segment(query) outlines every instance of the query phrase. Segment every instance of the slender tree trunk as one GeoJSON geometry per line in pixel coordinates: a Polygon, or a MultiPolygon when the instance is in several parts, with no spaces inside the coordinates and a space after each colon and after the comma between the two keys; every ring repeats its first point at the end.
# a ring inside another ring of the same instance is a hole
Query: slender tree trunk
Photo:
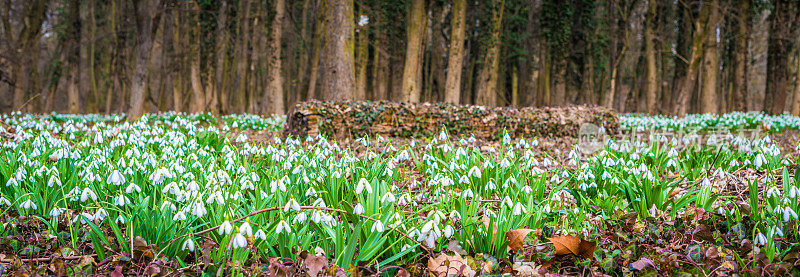
{"type": "MultiPolygon", "coordinates": [[[[357,35],[356,33],[358,39],[356,53],[356,81],[355,79],[356,88],[353,99],[358,100],[367,100],[367,71],[369,59],[369,25],[365,25],[363,26],[358,26],[357,35]]],[[[361,16],[367,16],[362,7],[362,9],[361,16]]]]}
{"type": "Polygon", "coordinates": [[[325,41],[323,50],[324,56],[323,62],[322,87],[321,86],[322,97],[327,100],[352,100],[355,87],[354,48],[354,27],[353,0],[323,0],[323,6],[327,12],[325,16],[325,29],[324,33],[325,41]]]}
{"type": "MultiPolygon", "coordinates": [[[[372,100],[389,100],[389,72],[390,60],[387,53],[385,52],[386,38],[386,32],[381,27],[383,24],[383,17],[377,14],[372,24],[375,26],[374,31],[374,36],[377,40],[374,45],[373,70],[372,100]]],[[[379,8],[379,4],[375,6],[379,8]]]]}
{"type": "Polygon", "coordinates": [[[791,37],[793,25],[798,24],[795,22],[796,12],[794,7],[798,5],[795,1],[789,0],[777,0],[775,3],[775,12],[771,15],[770,24],[769,40],[767,62],[767,84],[764,111],[773,114],[780,114],[784,112],[787,95],[788,71],[788,55],[792,48],[795,38],[791,37]]]}
{"type": "Polygon", "coordinates": [[[497,105],[497,87],[498,77],[499,55],[501,43],[500,39],[500,35],[502,31],[502,22],[504,7],[504,0],[500,0],[498,6],[493,9],[493,15],[490,44],[486,53],[484,61],[478,76],[478,84],[476,92],[476,104],[479,105],[493,106],[497,105]]]}
{"type": "Polygon", "coordinates": [[[272,35],[269,58],[269,79],[264,101],[266,110],[265,112],[269,114],[284,114],[284,102],[283,83],[282,72],[281,43],[285,6],[284,0],[275,0],[275,6],[276,13],[273,19],[272,28],[272,35]]]}
{"type": "Polygon", "coordinates": [[[452,32],[448,60],[448,65],[445,89],[445,102],[450,103],[459,103],[460,97],[461,79],[464,56],[464,48],[466,20],[466,12],[467,4],[466,0],[454,0],[452,12],[453,15],[451,23],[452,32]]]}
{"type": "Polygon", "coordinates": [[[224,112],[228,110],[227,103],[227,78],[226,61],[228,41],[227,35],[228,1],[221,1],[218,16],[216,35],[216,47],[215,84],[212,97],[214,100],[211,106],[212,112],[224,112]]]}
{"type": "Polygon", "coordinates": [[[658,78],[655,43],[655,27],[657,7],[657,0],[649,0],[647,17],[645,27],[645,49],[646,71],[646,84],[645,88],[646,106],[646,111],[649,113],[656,113],[656,108],[659,83],[658,78]]]}
{"type": "Polygon", "coordinates": [[[423,48],[423,39],[426,22],[425,0],[411,0],[411,6],[409,12],[407,31],[407,44],[405,62],[402,83],[402,101],[415,103],[420,101],[422,89],[422,60],[424,51],[423,48]]]}
{"type": "Polygon", "coordinates": [[[714,0],[708,3],[710,9],[708,27],[708,31],[703,52],[703,58],[702,81],[700,93],[701,104],[700,109],[700,113],[711,113],[715,114],[719,112],[717,83],[719,67],[719,63],[717,41],[716,31],[718,27],[719,19],[719,4],[717,0],[714,0]]]}
{"type": "Polygon", "coordinates": [[[129,120],[137,120],[145,111],[145,103],[147,83],[147,63],[150,59],[153,38],[158,22],[159,11],[161,4],[161,0],[136,0],[134,3],[136,13],[135,17],[136,25],[136,44],[134,56],[135,61],[133,74],[131,80],[131,105],[128,112],[128,116],[129,120]]]}
{"type": "Polygon", "coordinates": [[[796,52],[796,62],[795,75],[796,73],[794,88],[791,111],[792,115],[796,116],[800,116],[800,48],[796,52]]]}

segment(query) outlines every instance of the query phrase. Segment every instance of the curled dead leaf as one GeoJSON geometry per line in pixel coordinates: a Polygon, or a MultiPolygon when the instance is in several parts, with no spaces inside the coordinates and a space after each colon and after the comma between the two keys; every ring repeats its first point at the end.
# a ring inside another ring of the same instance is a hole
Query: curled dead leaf
{"type": "Polygon", "coordinates": [[[469,267],[467,260],[457,253],[453,255],[453,256],[442,254],[433,259],[429,259],[428,262],[427,269],[430,274],[437,277],[454,276],[452,275],[472,277],[476,275],[476,273],[473,269],[469,267]]]}
{"type": "Polygon", "coordinates": [[[303,264],[307,269],[308,275],[314,277],[318,276],[321,271],[328,265],[328,261],[325,256],[313,255],[308,255],[303,262],[303,264]]]}
{"type": "Polygon", "coordinates": [[[522,250],[525,243],[526,239],[531,232],[537,231],[533,229],[512,229],[507,232],[506,237],[508,244],[508,250],[515,252],[522,250]]]}
{"type": "Polygon", "coordinates": [[[567,255],[572,254],[581,258],[586,259],[592,258],[596,247],[596,242],[584,240],[580,238],[569,235],[565,235],[567,236],[562,236],[550,238],[550,240],[553,244],[556,251],[556,255],[567,255]]]}

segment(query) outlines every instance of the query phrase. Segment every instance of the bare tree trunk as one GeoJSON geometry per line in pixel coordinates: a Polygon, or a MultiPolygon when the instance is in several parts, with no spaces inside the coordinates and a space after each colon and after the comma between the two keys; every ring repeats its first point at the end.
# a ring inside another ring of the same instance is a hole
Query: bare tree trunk
{"type": "Polygon", "coordinates": [[[791,110],[792,115],[796,116],[800,116],[800,49],[796,51],[796,63],[795,74],[796,74],[794,88],[791,110]]]}
{"type": "Polygon", "coordinates": [[[268,114],[284,114],[284,101],[283,84],[282,71],[281,48],[281,41],[283,28],[282,26],[284,18],[285,5],[284,0],[275,0],[275,6],[276,13],[273,19],[272,28],[272,35],[269,58],[269,78],[264,100],[265,112],[268,114]]]}
{"type": "Polygon", "coordinates": [[[685,77],[683,78],[677,93],[678,97],[676,103],[675,112],[678,116],[682,116],[686,115],[689,107],[689,101],[691,97],[691,93],[697,80],[697,71],[699,67],[702,56],[703,48],[706,37],[709,33],[709,22],[710,5],[703,5],[699,15],[694,24],[695,26],[695,31],[692,39],[687,68],[686,69],[685,77]]]}
{"type": "Polygon", "coordinates": [[[749,1],[740,1],[737,8],[735,21],[737,39],[734,44],[733,64],[732,85],[729,103],[731,110],[740,111],[745,109],[744,100],[746,95],[748,95],[747,82],[748,78],[747,73],[747,60],[749,28],[751,21],[749,1]]]}
{"type": "MultiPolygon", "coordinates": [[[[369,53],[368,49],[369,41],[369,27],[365,25],[363,26],[358,26],[357,35],[358,39],[356,53],[356,78],[355,82],[356,86],[354,97],[355,100],[367,100],[367,70],[369,59],[369,53]]],[[[364,9],[362,8],[361,16],[365,16],[364,9]]]]}
{"type": "Polygon", "coordinates": [[[466,20],[466,11],[467,5],[466,0],[454,0],[452,12],[453,16],[451,24],[452,32],[448,60],[448,65],[445,89],[445,102],[450,103],[459,103],[460,97],[461,79],[464,55],[464,48],[466,20]]]}
{"type": "Polygon", "coordinates": [[[325,37],[323,66],[322,85],[322,97],[327,100],[352,100],[355,84],[354,57],[354,37],[353,0],[323,0],[324,5],[326,12],[325,37]]]}
{"type": "Polygon", "coordinates": [[[700,113],[715,113],[719,113],[717,83],[719,67],[719,63],[717,41],[716,31],[718,27],[719,19],[719,4],[717,0],[713,0],[705,5],[710,5],[709,25],[704,48],[703,58],[702,81],[700,93],[701,104],[700,109],[700,113]]]}
{"type": "Polygon", "coordinates": [[[131,80],[131,105],[128,112],[128,116],[129,120],[137,120],[144,113],[147,83],[147,63],[150,58],[153,42],[153,38],[159,22],[158,17],[160,13],[161,0],[135,0],[134,3],[136,14],[135,13],[136,29],[136,44],[134,56],[135,61],[133,74],[131,80]]]}
{"type": "Polygon", "coordinates": [[[646,84],[645,88],[646,106],[646,111],[649,113],[656,113],[656,108],[659,83],[658,78],[655,43],[655,27],[657,7],[658,4],[656,0],[649,0],[647,17],[645,27],[645,49],[646,71],[646,84]]]}
{"type": "Polygon", "coordinates": [[[218,16],[216,42],[216,47],[215,84],[212,97],[214,100],[211,105],[212,112],[224,112],[228,110],[227,103],[227,95],[226,60],[228,41],[226,24],[227,26],[228,8],[228,1],[221,1],[218,16]]]}
{"type": "Polygon", "coordinates": [[[780,114],[784,112],[787,95],[788,71],[788,56],[795,38],[791,37],[793,25],[797,24],[795,21],[796,14],[795,7],[799,4],[790,0],[777,0],[775,3],[775,12],[771,15],[768,50],[767,65],[767,87],[766,91],[764,111],[773,114],[780,114]]]}
{"type": "Polygon", "coordinates": [[[412,0],[408,18],[407,33],[407,44],[405,62],[402,83],[402,101],[415,103],[420,101],[422,86],[421,70],[423,54],[423,38],[426,22],[425,0],[412,0]]]}
{"type": "Polygon", "coordinates": [[[484,62],[478,75],[478,84],[476,92],[476,99],[475,104],[480,105],[493,106],[497,105],[497,87],[498,77],[499,55],[501,43],[500,39],[500,35],[502,31],[502,22],[504,7],[504,0],[500,0],[498,6],[493,9],[493,17],[491,35],[490,45],[485,56],[484,62]]]}

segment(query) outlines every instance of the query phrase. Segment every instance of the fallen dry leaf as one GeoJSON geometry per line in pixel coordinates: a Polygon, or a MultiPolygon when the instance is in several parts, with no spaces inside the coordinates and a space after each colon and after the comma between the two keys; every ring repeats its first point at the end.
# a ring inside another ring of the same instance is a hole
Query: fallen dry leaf
{"type": "Polygon", "coordinates": [[[515,262],[512,266],[513,274],[515,276],[526,277],[530,277],[543,276],[538,272],[542,267],[541,265],[537,265],[533,262],[515,262]]]}
{"type": "Polygon", "coordinates": [[[307,267],[308,271],[308,275],[314,277],[318,276],[319,274],[328,264],[327,258],[323,256],[313,255],[308,255],[304,261],[303,260],[303,265],[307,267]]]}
{"type": "Polygon", "coordinates": [[[515,252],[522,250],[525,242],[525,238],[527,237],[529,233],[537,231],[533,229],[512,229],[507,232],[506,237],[508,244],[508,250],[515,252]]]}
{"type": "Polygon", "coordinates": [[[476,272],[467,265],[467,260],[457,253],[453,256],[442,254],[433,259],[429,259],[427,269],[430,274],[437,277],[454,276],[452,275],[472,277],[476,275],[476,272]]]}
{"type": "Polygon", "coordinates": [[[589,241],[570,235],[565,235],[567,236],[562,236],[550,238],[550,240],[553,244],[556,251],[556,255],[566,255],[573,254],[579,257],[584,259],[588,259],[593,257],[594,250],[596,249],[596,242],[589,241]]]}

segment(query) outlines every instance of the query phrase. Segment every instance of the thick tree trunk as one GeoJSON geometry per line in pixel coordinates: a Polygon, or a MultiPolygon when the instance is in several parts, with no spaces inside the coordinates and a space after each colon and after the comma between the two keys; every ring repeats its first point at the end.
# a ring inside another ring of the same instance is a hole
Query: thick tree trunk
{"type": "Polygon", "coordinates": [[[498,77],[499,55],[501,43],[500,39],[500,35],[502,31],[502,23],[504,7],[504,0],[500,0],[497,7],[493,11],[493,17],[490,42],[484,61],[478,76],[478,84],[476,92],[476,104],[479,105],[493,106],[497,105],[497,87],[498,77]]]}
{"type": "Polygon", "coordinates": [[[284,94],[282,72],[281,45],[281,36],[283,29],[282,25],[284,20],[285,5],[284,0],[275,0],[275,7],[276,13],[272,25],[272,35],[270,48],[268,82],[267,88],[264,101],[267,114],[284,114],[284,94]]]}
{"type": "Polygon", "coordinates": [[[466,19],[466,14],[467,4],[466,0],[454,0],[453,3],[452,15],[453,15],[451,23],[452,32],[449,51],[447,74],[445,88],[445,97],[444,101],[448,103],[459,103],[460,98],[461,78],[463,70],[464,50],[466,19]]]}
{"type": "Polygon", "coordinates": [[[689,109],[691,94],[696,83],[698,75],[697,72],[701,61],[704,43],[710,31],[708,21],[709,21],[710,5],[703,5],[699,15],[694,24],[695,28],[689,52],[688,64],[683,78],[677,93],[677,98],[675,110],[675,114],[682,116],[686,115],[689,109]]]}
{"type": "Polygon", "coordinates": [[[749,32],[751,21],[749,1],[739,1],[736,13],[736,18],[732,18],[736,27],[735,33],[737,38],[734,42],[732,84],[731,93],[729,99],[729,105],[732,111],[741,111],[745,109],[744,100],[748,94],[747,83],[748,78],[747,73],[747,57],[749,32]]]}
{"type": "Polygon", "coordinates": [[[322,82],[321,92],[324,99],[329,100],[348,100],[352,99],[355,86],[354,53],[354,29],[353,0],[323,0],[326,13],[324,34],[325,40],[323,52],[324,52],[322,82]]]}
{"type": "Polygon", "coordinates": [[[706,3],[710,8],[708,33],[706,37],[703,53],[703,64],[701,81],[702,80],[700,92],[700,113],[710,113],[715,114],[719,112],[717,83],[719,67],[719,63],[717,41],[716,31],[718,27],[719,17],[719,8],[717,0],[706,3]]]}
{"type": "Polygon", "coordinates": [[[797,15],[795,9],[796,4],[791,0],[777,0],[775,3],[775,12],[771,15],[767,63],[767,86],[766,90],[764,111],[773,114],[780,114],[784,112],[787,95],[788,71],[788,56],[793,44],[795,38],[791,37],[793,25],[797,24],[794,19],[797,15]]]}
{"type": "Polygon", "coordinates": [[[156,29],[154,25],[158,25],[158,19],[160,0],[136,0],[134,4],[136,13],[135,17],[136,25],[136,33],[134,59],[135,63],[130,87],[131,95],[131,104],[128,113],[129,120],[137,120],[145,111],[145,103],[147,83],[147,64],[150,58],[153,42],[153,38],[156,29]]]}
{"type": "Polygon", "coordinates": [[[407,30],[407,45],[406,50],[405,63],[402,80],[402,101],[416,103],[420,101],[422,90],[422,78],[423,40],[427,18],[426,20],[425,0],[411,0],[411,6],[409,12],[407,30]]]}

